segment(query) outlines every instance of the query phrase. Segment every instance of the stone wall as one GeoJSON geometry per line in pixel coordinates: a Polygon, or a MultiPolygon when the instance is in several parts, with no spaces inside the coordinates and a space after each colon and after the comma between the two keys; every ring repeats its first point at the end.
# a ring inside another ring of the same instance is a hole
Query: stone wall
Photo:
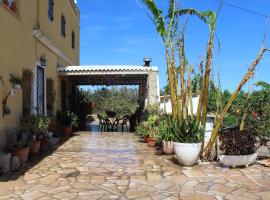
{"type": "Polygon", "coordinates": [[[147,91],[148,103],[151,104],[149,105],[154,104],[158,102],[158,90],[157,92],[158,86],[158,71],[150,71],[148,75],[148,82],[147,87],[148,93],[147,91]]]}

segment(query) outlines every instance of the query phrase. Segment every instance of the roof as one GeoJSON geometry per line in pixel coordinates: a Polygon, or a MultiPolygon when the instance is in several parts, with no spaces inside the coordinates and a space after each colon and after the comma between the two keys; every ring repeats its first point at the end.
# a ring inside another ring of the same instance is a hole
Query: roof
{"type": "Polygon", "coordinates": [[[57,70],[59,75],[85,75],[90,74],[88,75],[95,74],[146,74],[151,71],[158,71],[158,67],[135,66],[122,65],[92,65],[88,66],[74,66],[60,67],[59,66],[57,70]]]}

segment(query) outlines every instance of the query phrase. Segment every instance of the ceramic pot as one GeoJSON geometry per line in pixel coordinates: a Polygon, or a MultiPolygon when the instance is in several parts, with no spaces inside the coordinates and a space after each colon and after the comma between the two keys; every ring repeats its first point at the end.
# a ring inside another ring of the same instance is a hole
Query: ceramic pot
{"type": "Polygon", "coordinates": [[[173,144],[174,146],[174,150],[176,158],[181,166],[193,166],[198,161],[201,149],[201,147],[202,143],[180,143],[174,142],[173,144]]]}
{"type": "Polygon", "coordinates": [[[222,165],[234,168],[237,167],[243,167],[241,166],[247,167],[251,164],[255,163],[256,159],[257,159],[258,153],[253,153],[255,154],[247,155],[219,155],[219,160],[222,165]]]}
{"type": "Polygon", "coordinates": [[[162,149],[165,154],[169,155],[174,153],[174,150],[173,141],[163,141],[163,149],[162,149]]]}
{"type": "Polygon", "coordinates": [[[28,161],[29,151],[30,148],[29,147],[25,147],[23,148],[14,148],[10,151],[12,151],[12,155],[14,156],[18,156],[20,160],[21,165],[22,164],[27,162],[28,161]]]}

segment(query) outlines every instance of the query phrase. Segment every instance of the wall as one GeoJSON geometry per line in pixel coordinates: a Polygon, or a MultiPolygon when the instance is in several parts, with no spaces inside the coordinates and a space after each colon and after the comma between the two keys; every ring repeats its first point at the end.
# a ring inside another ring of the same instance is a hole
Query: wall
{"type": "Polygon", "coordinates": [[[147,85],[148,92],[147,97],[149,105],[154,104],[159,102],[159,97],[158,92],[159,94],[158,87],[159,83],[158,82],[158,70],[152,70],[148,72],[148,87],[147,85]]]}
{"type": "MultiPolygon", "coordinates": [[[[0,3],[0,72],[0,77],[2,77],[4,82],[4,87],[0,81],[0,102],[2,102],[3,98],[7,95],[12,86],[9,81],[9,73],[13,74],[21,78],[24,69],[29,69],[34,73],[36,65],[42,55],[45,55],[47,62],[46,71],[45,69],[46,78],[53,78],[56,92],[56,98],[54,103],[55,111],[61,108],[60,95],[60,83],[59,78],[57,75],[57,65],[70,65],[64,61],[45,45],[33,36],[33,28],[36,27],[39,20],[40,30],[43,33],[45,37],[52,41],[53,45],[57,48],[76,65],[79,65],[79,12],[76,8],[72,6],[71,0],[55,0],[55,6],[54,15],[55,19],[53,23],[49,22],[48,15],[48,0],[18,0],[19,4],[19,15],[17,15],[0,3]],[[60,35],[61,25],[60,21],[62,12],[66,18],[66,37],[64,38],[60,35]],[[76,37],[75,49],[71,49],[71,33],[72,29],[75,33],[76,37]]],[[[22,113],[22,91],[19,91],[14,98],[10,97],[8,100],[8,105],[11,111],[11,115],[6,115],[4,119],[2,116],[2,105],[0,105],[0,149],[3,135],[3,130],[8,127],[18,127],[22,113]]]]}
{"type": "MultiPolygon", "coordinates": [[[[39,6],[39,19],[38,19],[40,26],[40,30],[48,39],[52,41],[55,46],[59,49],[69,58],[70,58],[75,65],[79,65],[79,42],[80,30],[79,11],[75,12],[70,0],[55,0],[54,11],[54,20],[51,22],[48,18],[48,0],[41,0],[39,6]],[[66,35],[64,38],[61,34],[61,17],[62,13],[65,17],[66,21],[66,35]],[[75,49],[71,49],[71,32],[74,31],[75,35],[75,49]]],[[[60,60],[58,64],[62,64],[60,60]]]]}
{"type": "MultiPolygon", "coordinates": [[[[2,5],[0,5],[0,21],[1,19],[0,28],[1,32],[0,33],[0,76],[2,76],[5,84],[5,86],[0,88],[0,96],[1,102],[4,97],[9,91],[11,87],[9,80],[9,74],[11,73],[17,76],[21,76],[23,69],[28,69],[32,70],[35,63],[35,41],[32,35],[32,30],[35,23],[35,12],[29,10],[29,8],[33,8],[37,5],[35,0],[29,0],[22,3],[20,3],[20,16],[17,16],[12,13],[2,5]]],[[[9,98],[8,104],[13,114],[11,114],[2,119],[2,106],[0,106],[0,112],[1,116],[0,121],[0,128],[2,128],[9,125],[18,124],[20,119],[19,115],[22,111],[22,96],[20,91],[15,98],[9,98]]]]}

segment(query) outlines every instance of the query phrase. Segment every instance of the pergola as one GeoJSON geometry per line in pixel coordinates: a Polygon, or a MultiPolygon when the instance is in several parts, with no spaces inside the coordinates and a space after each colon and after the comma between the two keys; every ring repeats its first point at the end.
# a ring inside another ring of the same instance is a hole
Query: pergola
{"type": "Polygon", "coordinates": [[[76,88],[80,85],[92,85],[90,86],[99,85],[107,86],[120,85],[139,85],[139,102],[141,106],[152,104],[159,102],[159,90],[158,69],[157,67],[141,66],[135,66],[113,65],[104,65],[102,66],[93,65],[89,66],[76,66],[58,67],[58,74],[61,79],[62,103],[62,109],[66,110],[69,107],[73,105],[71,97],[75,95],[76,88]]]}

